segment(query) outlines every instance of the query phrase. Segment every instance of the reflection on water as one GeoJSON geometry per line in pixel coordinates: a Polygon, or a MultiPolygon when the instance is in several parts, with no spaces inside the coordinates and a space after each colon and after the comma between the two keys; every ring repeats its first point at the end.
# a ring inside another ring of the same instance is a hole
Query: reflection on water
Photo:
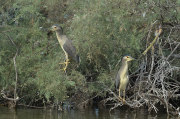
{"type": "MultiPolygon", "coordinates": [[[[152,113],[154,114],[149,114],[148,112],[144,110],[136,111],[131,110],[127,108],[121,107],[117,109],[115,109],[109,113],[109,109],[99,109],[98,107],[94,107],[87,109],[82,110],[78,109],[66,109],[66,110],[62,112],[57,110],[53,110],[47,109],[46,110],[42,109],[35,109],[21,108],[15,109],[17,110],[6,108],[8,107],[0,107],[0,119],[168,119],[166,113],[163,111],[159,111],[159,113],[158,114],[152,113]]],[[[180,118],[176,117],[171,117],[171,115],[169,119],[180,119],[180,118]]]]}

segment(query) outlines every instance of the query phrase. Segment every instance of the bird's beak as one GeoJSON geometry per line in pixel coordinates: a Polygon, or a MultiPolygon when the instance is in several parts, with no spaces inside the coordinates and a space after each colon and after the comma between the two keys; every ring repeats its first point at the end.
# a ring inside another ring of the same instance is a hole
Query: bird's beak
{"type": "Polygon", "coordinates": [[[54,29],[51,27],[50,28],[46,28],[44,31],[50,30],[54,29]]]}
{"type": "Polygon", "coordinates": [[[134,58],[130,57],[132,61],[133,60],[137,60],[134,58]]]}

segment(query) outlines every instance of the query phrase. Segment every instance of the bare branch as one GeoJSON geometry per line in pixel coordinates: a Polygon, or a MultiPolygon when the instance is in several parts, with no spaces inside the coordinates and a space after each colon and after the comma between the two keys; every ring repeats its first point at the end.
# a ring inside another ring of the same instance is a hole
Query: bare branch
{"type": "MultiPolygon", "coordinates": [[[[16,80],[14,94],[14,101],[16,106],[16,100],[17,102],[16,98],[17,94],[16,95],[17,85],[18,76],[17,72],[16,61],[15,60],[17,56],[18,52],[18,48],[15,44],[11,38],[12,37],[10,37],[4,33],[0,31],[0,33],[1,33],[8,37],[9,39],[15,47],[16,49],[16,53],[13,59],[15,70],[16,76],[16,80]]],[[[7,99],[7,98],[6,97],[6,99],[7,99]]]]}

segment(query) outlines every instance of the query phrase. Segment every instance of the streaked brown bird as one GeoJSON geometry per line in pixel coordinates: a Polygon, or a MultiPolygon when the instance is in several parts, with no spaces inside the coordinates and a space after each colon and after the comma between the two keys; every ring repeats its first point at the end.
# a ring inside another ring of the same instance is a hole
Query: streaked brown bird
{"type": "Polygon", "coordinates": [[[120,101],[122,100],[125,104],[125,92],[129,83],[128,67],[128,62],[132,60],[136,60],[129,55],[125,55],[123,56],[121,62],[122,60],[122,64],[118,72],[117,76],[115,80],[116,85],[116,89],[119,89],[119,95],[120,101]],[[123,101],[120,95],[122,92],[123,90],[123,101]]]}
{"type": "Polygon", "coordinates": [[[70,64],[68,56],[69,55],[78,63],[80,62],[80,58],[78,54],[76,53],[76,49],[71,40],[70,39],[69,40],[67,36],[63,34],[63,29],[60,25],[56,24],[51,27],[47,29],[49,29],[49,30],[57,32],[56,33],[56,35],[61,47],[62,48],[64,52],[66,57],[66,61],[63,63],[59,63],[61,64],[65,64],[65,67],[63,68],[64,72],[67,68],[69,62],[70,64]]]}

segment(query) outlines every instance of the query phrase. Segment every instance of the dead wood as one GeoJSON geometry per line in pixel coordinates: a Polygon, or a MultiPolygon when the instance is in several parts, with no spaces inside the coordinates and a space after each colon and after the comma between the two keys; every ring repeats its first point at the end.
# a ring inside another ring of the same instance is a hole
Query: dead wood
{"type": "MultiPolygon", "coordinates": [[[[172,34],[178,30],[179,26],[174,26],[173,28],[169,28],[169,26],[164,29],[166,31],[164,34],[160,35],[162,29],[159,30],[159,34],[153,37],[156,37],[143,53],[145,55],[143,56],[139,59],[138,73],[136,74],[137,78],[136,77],[135,85],[130,90],[134,90],[134,94],[127,98],[126,99],[126,105],[127,105],[132,108],[138,108],[142,106],[146,106],[148,107],[148,111],[152,111],[158,112],[158,108],[156,106],[157,103],[162,104],[166,110],[167,114],[171,113],[172,114],[179,114],[179,109],[177,105],[173,105],[169,100],[172,99],[170,100],[180,99],[180,83],[177,79],[176,77],[178,73],[179,72],[180,72],[179,58],[180,52],[180,40],[171,35],[172,34]],[[165,41],[162,41],[162,36],[164,40],[164,35],[168,33],[169,34],[165,41]],[[150,50],[151,48],[151,52],[147,52],[150,50]],[[169,31],[167,30],[170,29],[169,31]]],[[[117,94],[109,89],[108,90],[112,96],[108,97],[109,101],[114,101],[114,107],[111,108],[110,111],[116,108],[116,107],[124,105],[123,103],[119,102],[118,101],[117,94]]],[[[146,37],[150,37],[149,33],[146,37]]],[[[132,76],[135,74],[131,75],[132,76]]]]}
{"type": "Polygon", "coordinates": [[[7,96],[3,93],[3,89],[1,92],[1,94],[4,96],[2,97],[8,100],[12,100],[11,101],[13,100],[15,104],[16,107],[16,103],[19,99],[19,97],[17,95],[17,84],[18,76],[16,63],[16,59],[18,52],[18,48],[14,42],[11,38],[11,37],[4,33],[0,31],[0,33],[1,33],[8,37],[8,38],[12,43],[15,47],[16,49],[16,53],[14,57],[13,58],[14,65],[15,69],[16,79],[14,91],[14,99],[13,99],[6,97],[7,96]]]}

